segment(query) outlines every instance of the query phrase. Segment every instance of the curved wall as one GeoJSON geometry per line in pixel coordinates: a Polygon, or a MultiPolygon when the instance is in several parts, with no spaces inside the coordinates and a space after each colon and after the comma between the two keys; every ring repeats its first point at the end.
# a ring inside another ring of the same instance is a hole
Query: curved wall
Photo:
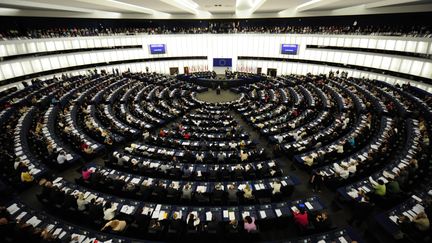
{"type": "MultiPolygon", "coordinates": [[[[28,56],[0,62],[0,84],[6,84],[12,81],[16,82],[16,78],[25,78],[34,73],[47,72],[74,66],[97,64],[109,65],[109,62],[133,62],[140,59],[159,58],[177,58],[199,56],[207,56],[207,62],[199,62],[200,69],[206,69],[213,70],[213,58],[232,58],[233,70],[247,70],[255,72],[259,66],[265,74],[267,68],[278,68],[278,74],[303,73],[306,66],[309,72],[316,73],[324,69],[318,65],[313,65],[291,62],[305,60],[315,61],[326,63],[334,63],[388,70],[398,73],[411,75],[413,81],[419,81],[418,86],[429,91],[428,83],[432,84],[432,59],[428,56],[432,54],[432,39],[427,38],[347,35],[314,35],[260,34],[174,34],[172,35],[158,35],[108,36],[20,40],[0,41],[0,56],[4,57],[38,53],[44,56],[28,56]],[[280,64],[273,65],[271,61],[238,60],[237,56],[256,57],[289,58],[287,62],[273,62],[280,64]],[[299,44],[298,55],[281,55],[281,44],[299,44]],[[342,47],[368,48],[368,52],[337,49],[327,49],[307,48],[307,45],[342,47]],[[166,54],[150,55],[148,44],[166,44],[166,54]],[[120,49],[89,51],[81,50],[89,48],[112,47],[117,46],[136,46],[128,49],[120,49]],[[392,54],[385,54],[381,52],[374,53],[373,50],[390,50],[392,54]],[[57,53],[68,49],[68,53],[57,53]],[[142,48],[135,48],[141,44],[142,48]],[[70,51],[76,49],[76,53],[70,51]]],[[[182,65],[178,61],[174,61],[164,68],[152,69],[165,73],[169,73],[169,68],[178,65],[181,74],[186,63],[182,65]]],[[[384,81],[405,82],[406,78],[397,77],[393,80],[390,76],[375,72],[377,76],[385,77],[384,81]]],[[[356,71],[351,69],[350,73],[355,74],[356,72],[373,73],[369,71],[356,71]]],[[[339,66],[332,69],[341,69],[339,66]]]]}

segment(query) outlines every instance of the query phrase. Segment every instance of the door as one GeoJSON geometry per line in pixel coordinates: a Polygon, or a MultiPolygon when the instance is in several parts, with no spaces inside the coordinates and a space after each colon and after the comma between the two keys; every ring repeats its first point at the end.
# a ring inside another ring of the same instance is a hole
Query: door
{"type": "Polygon", "coordinates": [[[179,68],[177,67],[171,67],[169,68],[170,72],[170,75],[177,75],[179,72],[179,68]]]}
{"type": "Polygon", "coordinates": [[[259,67],[257,69],[257,73],[259,76],[262,72],[262,69],[263,68],[259,67]]]}
{"type": "Polygon", "coordinates": [[[184,74],[187,74],[185,75],[189,74],[189,67],[184,67],[184,74]]]}
{"type": "Polygon", "coordinates": [[[272,68],[268,68],[267,71],[267,75],[271,76],[272,77],[276,77],[277,73],[277,69],[272,68]]]}

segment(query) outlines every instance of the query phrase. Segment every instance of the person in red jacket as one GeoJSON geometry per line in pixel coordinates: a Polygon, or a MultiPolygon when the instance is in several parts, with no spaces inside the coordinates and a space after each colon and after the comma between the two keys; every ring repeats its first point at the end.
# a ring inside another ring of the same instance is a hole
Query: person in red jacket
{"type": "Polygon", "coordinates": [[[309,223],[308,214],[303,207],[300,206],[298,211],[295,211],[293,212],[294,218],[295,223],[302,228],[306,228],[307,227],[309,223]]]}
{"type": "Polygon", "coordinates": [[[166,135],[165,131],[162,129],[160,129],[159,134],[160,137],[165,137],[166,135]]]}
{"type": "Polygon", "coordinates": [[[183,134],[183,138],[187,140],[189,140],[191,136],[190,133],[186,132],[183,134]]]}

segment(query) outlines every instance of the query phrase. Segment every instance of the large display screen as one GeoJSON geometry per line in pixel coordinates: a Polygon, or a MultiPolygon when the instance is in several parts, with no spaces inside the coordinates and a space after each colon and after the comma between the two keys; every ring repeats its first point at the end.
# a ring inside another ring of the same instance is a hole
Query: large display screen
{"type": "Polygon", "coordinates": [[[150,53],[153,54],[165,54],[166,52],[165,44],[150,44],[149,47],[150,49],[150,53]]]}
{"type": "Polygon", "coordinates": [[[281,47],[281,54],[296,55],[297,55],[298,48],[298,44],[282,44],[281,47]]]}
{"type": "Polygon", "coordinates": [[[213,58],[213,66],[216,67],[232,67],[232,59],[230,58],[213,58]]]}

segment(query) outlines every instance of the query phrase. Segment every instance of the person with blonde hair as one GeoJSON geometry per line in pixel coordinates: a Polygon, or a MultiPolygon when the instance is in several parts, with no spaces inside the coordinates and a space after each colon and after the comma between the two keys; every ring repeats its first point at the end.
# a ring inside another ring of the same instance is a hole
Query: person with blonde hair
{"type": "Polygon", "coordinates": [[[253,199],[254,197],[252,193],[252,190],[249,184],[246,184],[246,185],[243,190],[244,194],[244,198],[249,199],[253,199]]]}
{"type": "Polygon", "coordinates": [[[125,229],[126,225],[126,221],[122,220],[120,220],[114,219],[116,220],[111,220],[105,224],[101,230],[102,231],[109,231],[109,230],[117,232],[121,232],[125,229]]]}
{"type": "Polygon", "coordinates": [[[240,150],[240,158],[242,162],[247,160],[248,158],[248,154],[242,150],[240,150]]]}
{"type": "Polygon", "coordinates": [[[415,218],[414,216],[413,222],[416,228],[420,231],[425,232],[429,230],[430,228],[430,222],[425,212],[420,212],[415,218]]]}

